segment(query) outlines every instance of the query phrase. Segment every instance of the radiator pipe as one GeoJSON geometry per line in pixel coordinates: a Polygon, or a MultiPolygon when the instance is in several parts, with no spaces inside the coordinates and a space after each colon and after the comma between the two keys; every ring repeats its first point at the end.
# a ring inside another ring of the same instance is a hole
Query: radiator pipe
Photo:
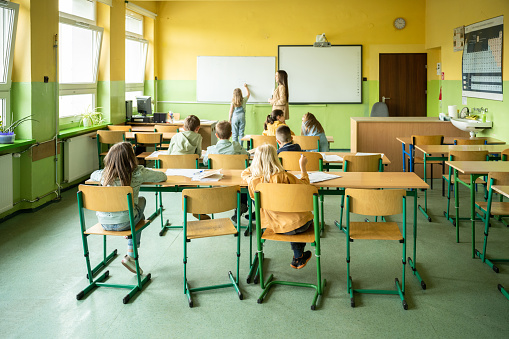
{"type": "Polygon", "coordinates": [[[37,197],[34,199],[33,200],[23,199],[15,203],[13,203],[13,207],[14,206],[22,202],[24,202],[33,203],[38,201],[47,196],[52,194],[56,194],[58,199],[59,197],[60,192],[58,190],[54,190],[42,196],[38,197],[37,197]]]}
{"type": "MultiPolygon", "coordinates": [[[[59,165],[58,160],[58,147],[59,141],[58,143],[59,125],[59,81],[58,74],[59,76],[58,70],[59,72],[58,63],[58,34],[55,34],[54,37],[54,45],[53,45],[55,57],[55,134],[54,138],[55,142],[55,181],[57,188],[55,192],[57,196],[56,199],[61,199],[61,190],[62,188],[59,182],[58,175],[58,169],[59,165]]],[[[62,156],[63,158],[63,151],[62,156]]]]}

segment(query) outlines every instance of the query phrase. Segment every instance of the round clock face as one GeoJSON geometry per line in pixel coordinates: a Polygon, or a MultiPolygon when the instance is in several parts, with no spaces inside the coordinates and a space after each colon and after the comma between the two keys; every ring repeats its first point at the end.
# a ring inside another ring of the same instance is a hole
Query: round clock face
{"type": "Polygon", "coordinates": [[[402,18],[396,18],[394,22],[394,27],[397,29],[403,29],[406,25],[406,21],[402,18]]]}

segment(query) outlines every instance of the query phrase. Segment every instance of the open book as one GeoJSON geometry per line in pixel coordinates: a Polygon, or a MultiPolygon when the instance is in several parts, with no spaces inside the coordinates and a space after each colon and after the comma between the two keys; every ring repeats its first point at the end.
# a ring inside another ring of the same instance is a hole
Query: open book
{"type": "Polygon", "coordinates": [[[192,178],[193,181],[218,181],[223,178],[223,174],[221,173],[221,169],[216,169],[218,170],[203,170],[196,173],[195,174],[192,178]]]}
{"type": "MultiPolygon", "coordinates": [[[[314,183],[334,179],[342,177],[340,176],[328,173],[320,172],[308,172],[310,183],[314,183]]],[[[298,174],[294,176],[298,177],[297,178],[301,179],[301,174],[298,174]]]]}

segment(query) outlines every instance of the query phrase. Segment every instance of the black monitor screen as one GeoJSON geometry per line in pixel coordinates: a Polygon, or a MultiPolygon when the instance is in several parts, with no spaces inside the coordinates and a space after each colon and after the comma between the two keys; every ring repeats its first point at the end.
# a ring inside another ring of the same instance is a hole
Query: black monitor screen
{"type": "Polygon", "coordinates": [[[140,114],[144,116],[153,114],[152,113],[151,100],[151,96],[143,96],[139,97],[136,97],[137,101],[137,106],[138,114],[140,114]]]}

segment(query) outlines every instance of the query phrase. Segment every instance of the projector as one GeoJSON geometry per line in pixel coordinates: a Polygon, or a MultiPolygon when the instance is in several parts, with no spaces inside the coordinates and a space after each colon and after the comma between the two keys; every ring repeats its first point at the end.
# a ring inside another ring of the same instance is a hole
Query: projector
{"type": "Polygon", "coordinates": [[[326,41],[322,42],[315,42],[313,45],[313,47],[331,47],[331,43],[326,41]]]}

